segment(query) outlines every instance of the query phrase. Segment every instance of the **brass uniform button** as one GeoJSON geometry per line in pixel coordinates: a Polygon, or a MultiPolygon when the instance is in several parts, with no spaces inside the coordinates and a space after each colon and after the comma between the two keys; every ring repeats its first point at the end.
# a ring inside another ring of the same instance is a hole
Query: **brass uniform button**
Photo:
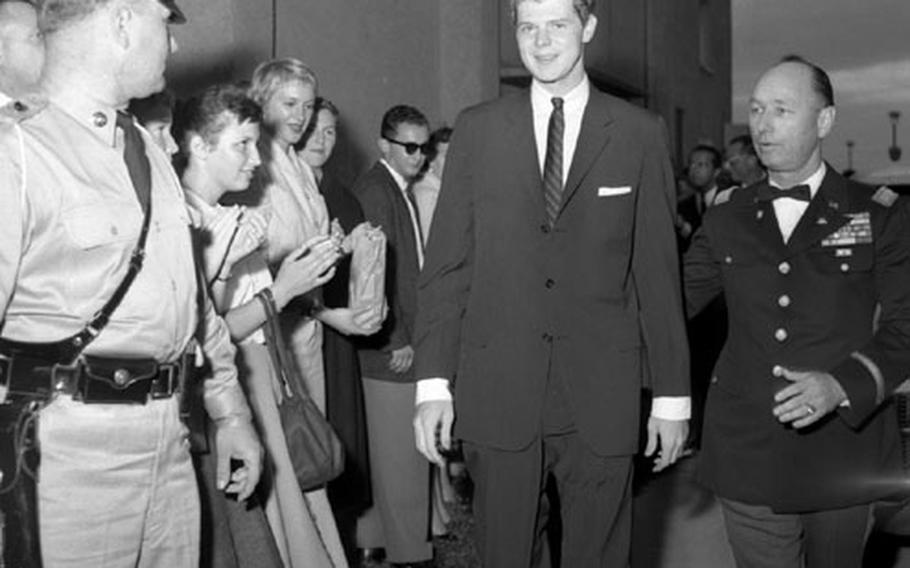
{"type": "Polygon", "coordinates": [[[127,384],[131,378],[130,372],[126,369],[120,368],[115,371],[113,377],[115,383],[119,386],[123,386],[127,384]]]}
{"type": "Polygon", "coordinates": [[[785,342],[788,337],[788,332],[783,328],[778,328],[774,334],[775,339],[779,342],[785,342]]]}
{"type": "Polygon", "coordinates": [[[93,113],[92,117],[94,126],[101,128],[107,125],[108,120],[106,115],[99,111],[94,113],[93,113]]]}
{"type": "Polygon", "coordinates": [[[778,305],[783,308],[790,306],[791,302],[791,301],[790,297],[786,294],[782,295],[778,298],[778,305]]]}
{"type": "Polygon", "coordinates": [[[787,275],[791,270],[791,265],[786,261],[782,261],[778,266],[778,270],[780,274],[787,275]]]}

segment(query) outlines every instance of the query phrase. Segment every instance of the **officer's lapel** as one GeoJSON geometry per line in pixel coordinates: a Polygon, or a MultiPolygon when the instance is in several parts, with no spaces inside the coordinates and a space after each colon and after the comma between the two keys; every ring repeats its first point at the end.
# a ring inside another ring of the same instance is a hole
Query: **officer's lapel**
{"type": "Polygon", "coordinates": [[[788,242],[787,247],[791,255],[799,253],[814,245],[847,223],[850,219],[844,213],[848,204],[844,183],[842,178],[829,166],[822,184],[795,228],[788,242]]]}

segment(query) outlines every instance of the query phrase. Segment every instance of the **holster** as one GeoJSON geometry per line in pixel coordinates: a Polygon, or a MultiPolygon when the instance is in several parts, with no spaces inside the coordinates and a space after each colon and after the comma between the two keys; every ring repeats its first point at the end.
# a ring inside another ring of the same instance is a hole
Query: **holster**
{"type": "Polygon", "coordinates": [[[9,567],[38,568],[42,567],[38,524],[36,482],[40,456],[37,441],[37,411],[39,403],[32,401],[18,401],[0,404],[0,532],[0,547],[3,565],[9,567]]]}

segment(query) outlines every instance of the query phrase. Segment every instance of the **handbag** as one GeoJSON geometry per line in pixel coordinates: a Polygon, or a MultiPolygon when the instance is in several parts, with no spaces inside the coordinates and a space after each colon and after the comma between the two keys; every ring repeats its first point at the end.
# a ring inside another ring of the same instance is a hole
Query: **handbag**
{"type": "Polygon", "coordinates": [[[278,311],[269,289],[264,289],[255,295],[262,304],[266,314],[266,322],[263,327],[272,364],[280,383],[282,398],[278,404],[279,414],[293,468],[300,487],[304,492],[319,488],[340,475],[344,468],[344,449],[336,433],[308,394],[284,342],[278,318],[278,311]]]}

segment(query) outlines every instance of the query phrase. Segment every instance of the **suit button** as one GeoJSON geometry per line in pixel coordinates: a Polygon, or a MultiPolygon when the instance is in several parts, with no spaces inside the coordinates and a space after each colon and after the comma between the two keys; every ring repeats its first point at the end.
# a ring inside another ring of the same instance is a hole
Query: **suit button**
{"type": "Polygon", "coordinates": [[[785,342],[788,337],[788,332],[783,328],[778,328],[774,334],[775,339],[779,342],[785,342]]]}
{"type": "Polygon", "coordinates": [[[542,333],[541,337],[543,341],[548,343],[552,342],[552,336],[548,333],[542,333]]]}
{"type": "Polygon", "coordinates": [[[549,225],[545,223],[540,225],[540,231],[544,234],[549,234],[551,229],[549,225]]]}
{"type": "Polygon", "coordinates": [[[780,365],[774,365],[772,368],[772,375],[776,377],[780,377],[783,376],[783,367],[780,365]]]}
{"type": "Polygon", "coordinates": [[[552,278],[548,278],[545,283],[545,285],[547,289],[551,289],[555,286],[555,282],[552,278]]]}
{"type": "Polygon", "coordinates": [[[790,306],[791,302],[791,301],[790,297],[786,294],[782,295],[778,298],[778,305],[783,308],[790,306]]]}
{"type": "Polygon", "coordinates": [[[727,255],[724,259],[725,264],[732,264],[733,260],[732,256],[727,255]]]}
{"type": "Polygon", "coordinates": [[[780,273],[784,275],[789,274],[789,273],[791,269],[791,265],[787,261],[783,261],[778,265],[778,269],[780,273]]]}

